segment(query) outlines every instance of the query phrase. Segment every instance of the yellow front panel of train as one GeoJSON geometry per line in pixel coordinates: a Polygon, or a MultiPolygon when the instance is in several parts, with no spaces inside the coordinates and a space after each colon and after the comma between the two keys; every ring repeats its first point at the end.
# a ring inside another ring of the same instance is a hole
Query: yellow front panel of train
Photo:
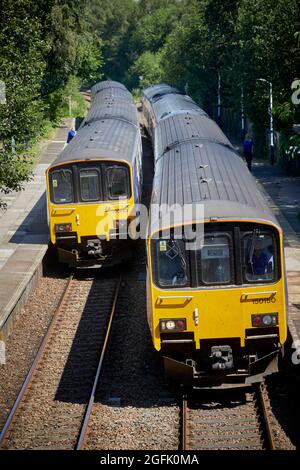
{"type": "MultiPolygon", "coordinates": [[[[185,318],[187,323],[186,331],[194,333],[194,337],[197,349],[201,339],[240,338],[240,345],[245,346],[245,330],[252,328],[255,336],[255,330],[252,326],[252,315],[272,313],[278,313],[280,337],[280,342],[284,343],[286,339],[285,304],[283,285],[282,280],[274,285],[269,286],[245,287],[229,289],[185,290],[164,291],[152,286],[152,303],[153,339],[156,349],[160,350],[160,330],[159,323],[160,319],[175,318],[185,318]]],[[[169,332],[170,340],[173,333],[169,332]]]]}
{"type": "Polygon", "coordinates": [[[214,225],[215,232],[207,230],[201,250],[201,264],[199,253],[189,259],[185,254],[183,242],[161,237],[159,242],[148,240],[148,260],[151,306],[148,310],[148,320],[152,333],[153,341],[156,349],[160,350],[160,334],[164,333],[164,340],[171,339],[175,332],[177,341],[186,332],[193,332],[196,348],[201,348],[201,340],[239,338],[241,347],[244,347],[246,338],[258,335],[268,335],[268,327],[278,329],[280,344],[284,343],[287,335],[286,314],[286,295],[285,286],[282,235],[278,234],[269,226],[261,226],[259,233],[240,224],[237,239],[244,253],[244,260],[239,272],[244,282],[238,285],[223,285],[218,280],[217,275],[226,273],[225,281],[235,280],[233,263],[226,262],[225,254],[229,255],[233,249],[225,251],[226,226],[222,228],[223,232],[214,225]],[[200,283],[194,288],[191,280],[193,268],[203,283],[204,274],[209,282],[219,282],[218,286],[205,286],[200,283]],[[217,264],[211,264],[212,271],[205,270],[207,259],[217,260],[217,264]],[[258,258],[264,264],[263,273],[254,269],[263,269],[254,264],[258,258]],[[251,258],[252,266],[250,273],[250,262],[246,262],[246,255],[252,246],[251,258]],[[268,280],[273,276],[274,282],[263,282],[262,275],[268,280]],[[183,328],[176,327],[174,323],[178,318],[183,328]],[[211,258],[207,257],[207,246],[210,250],[211,258]],[[180,287],[180,283],[191,285],[188,287],[180,287]],[[228,272],[219,268],[229,266],[228,272]],[[270,258],[266,256],[271,245],[270,258]],[[278,253],[274,260],[273,251],[278,253]],[[168,318],[174,321],[167,324],[168,318]],[[188,271],[189,264],[194,267],[188,271]]]}
{"type": "MultiPolygon", "coordinates": [[[[77,242],[80,243],[82,237],[91,236],[99,236],[102,240],[110,241],[110,232],[116,232],[116,221],[123,221],[133,217],[134,205],[134,195],[132,190],[130,190],[131,196],[125,199],[88,202],[81,201],[64,203],[53,203],[51,199],[51,192],[50,188],[51,182],[49,176],[51,170],[59,171],[61,167],[56,166],[46,172],[47,190],[49,218],[50,237],[53,244],[56,244],[56,235],[60,232],[76,232],[77,238],[77,242]],[[65,231],[64,226],[69,224],[70,224],[65,231]]],[[[133,180],[132,169],[128,165],[128,190],[133,187],[133,180]]],[[[87,171],[88,165],[82,171],[87,171]]],[[[71,175],[71,170],[67,168],[67,170],[71,175]]],[[[63,188],[65,192],[69,188],[63,188]]]]}
{"type": "Polygon", "coordinates": [[[55,225],[71,224],[71,232],[77,232],[78,242],[80,242],[82,236],[90,236],[92,235],[103,236],[104,239],[109,240],[109,232],[115,230],[115,220],[126,220],[132,210],[132,201],[126,203],[112,202],[89,204],[71,204],[59,206],[49,203],[51,241],[55,244],[57,230],[55,229],[55,225]]]}

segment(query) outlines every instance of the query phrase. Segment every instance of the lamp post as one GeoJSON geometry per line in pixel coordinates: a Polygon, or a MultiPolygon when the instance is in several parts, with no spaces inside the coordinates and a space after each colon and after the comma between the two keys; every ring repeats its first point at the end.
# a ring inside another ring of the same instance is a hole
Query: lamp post
{"type": "Polygon", "coordinates": [[[217,113],[217,121],[219,126],[221,126],[221,75],[219,71],[218,73],[218,96],[217,113]]]}
{"type": "Polygon", "coordinates": [[[1,104],[5,105],[6,103],[6,89],[5,82],[1,80],[0,81],[0,104],[1,104]]]}
{"type": "MultiPolygon", "coordinates": [[[[216,122],[217,122],[219,126],[221,126],[222,110],[221,89],[221,72],[219,68],[211,66],[207,66],[203,65],[202,69],[206,74],[210,73],[211,70],[215,75],[216,71],[218,75],[217,92],[217,113],[216,122]]],[[[214,114],[215,107],[214,106],[210,111],[213,116],[214,114]]]]}
{"type": "Polygon", "coordinates": [[[262,78],[259,78],[256,80],[267,83],[269,86],[269,99],[270,103],[269,105],[270,125],[270,161],[271,165],[274,165],[275,161],[274,144],[274,139],[273,118],[273,91],[272,82],[262,78]]]}
{"type": "Polygon", "coordinates": [[[241,132],[242,142],[244,142],[246,133],[245,124],[245,119],[244,102],[244,87],[242,82],[241,87],[241,132]]]}

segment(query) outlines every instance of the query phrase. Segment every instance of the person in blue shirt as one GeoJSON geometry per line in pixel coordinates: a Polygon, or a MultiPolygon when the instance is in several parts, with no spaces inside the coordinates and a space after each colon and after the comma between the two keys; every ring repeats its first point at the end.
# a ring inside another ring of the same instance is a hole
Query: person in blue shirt
{"type": "Polygon", "coordinates": [[[273,252],[272,246],[268,247],[264,247],[262,242],[258,239],[256,242],[255,248],[252,259],[253,267],[253,274],[259,276],[267,276],[268,274],[273,275],[274,267],[274,260],[272,250],[273,252]]]}
{"type": "Polygon", "coordinates": [[[265,275],[266,273],[267,268],[269,260],[267,254],[263,251],[258,250],[254,252],[253,259],[253,270],[255,275],[265,275]]]}
{"type": "Polygon", "coordinates": [[[74,128],[71,128],[68,133],[67,140],[67,144],[71,141],[76,134],[76,132],[74,128]]]}
{"type": "Polygon", "coordinates": [[[244,156],[246,160],[249,171],[251,171],[252,165],[253,152],[254,146],[253,141],[250,137],[246,136],[246,138],[243,143],[243,150],[244,156]]]}

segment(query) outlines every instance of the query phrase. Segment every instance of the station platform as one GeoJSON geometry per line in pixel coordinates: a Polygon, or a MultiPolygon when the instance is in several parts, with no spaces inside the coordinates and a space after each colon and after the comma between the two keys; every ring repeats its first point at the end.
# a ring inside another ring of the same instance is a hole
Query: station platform
{"type": "Polygon", "coordinates": [[[292,177],[285,174],[284,170],[277,166],[271,166],[268,162],[262,161],[254,161],[253,166],[253,174],[261,190],[264,192],[270,207],[275,214],[284,232],[285,259],[287,272],[287,276],[289,300],[289,329],[292,341],[296,349],[300,352],[300,221],[299,217],[300,209],[300,177],[292,177]]]}
{"type": "Polygon", "coordinates": [[[0,364],[5,364],[5,340],[9,334],[17,316],[42,272],[42,261],[48,247],[49,239],[47,216],[47,212],[45,172],[46,168],[53,162],[64,147],[70,127],[74,125],[74,120],[70,118],[63,121],[61,125],[56,131],[53,139],[45,142],[42,146],[40,156],[33,169],[33,179],[25,184],[23,191],[0,196],[2,200],[6,205],[6,209],[0,209],[0,364]]]}

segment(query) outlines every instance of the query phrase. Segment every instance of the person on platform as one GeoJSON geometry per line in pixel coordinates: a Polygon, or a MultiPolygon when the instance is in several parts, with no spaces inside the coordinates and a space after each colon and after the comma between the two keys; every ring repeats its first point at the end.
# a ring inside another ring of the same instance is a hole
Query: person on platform
{"type": "Polygon", "coordinates": [[[252,167],[252,162],[254,146],[253,141],[249,136],[246,136],[246,137],[243,143],[243,151],[245,159],[246,160],[249,171],[251,171],[252,167]]]}
{"type": "Polygon", "coordinates": [[[69,130],[67,138],[67,144],[71,141],[76,134],[76,132],[74,128],[73,127],[69,130]]]}

